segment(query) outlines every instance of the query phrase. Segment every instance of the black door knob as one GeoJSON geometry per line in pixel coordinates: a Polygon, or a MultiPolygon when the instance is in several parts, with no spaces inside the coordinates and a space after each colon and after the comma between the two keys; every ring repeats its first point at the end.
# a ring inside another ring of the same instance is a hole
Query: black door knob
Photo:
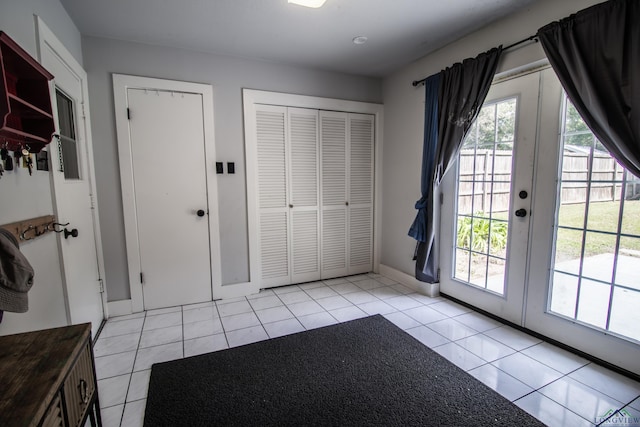
{"type": "Polygon", "coordinates": [[[203,217],[205,215],[205,211],[201,209],[197,211],[197,216],[199,217],[203,217]]]}
{"type": "Polygon", "coordinates": [[[66,240],[69,236],[76,238],[74,237],[76,237],[79,235],[77,228],[76,230],[75,228],[70,231],[66,228],[64,230],[64,236],[66,240]]]}
{"type": "Polygon", "coordinates": [[[526,217],[527,213],[526,209],[525,209],[522,208],[515,211],[515,215],[518,217],[526,217]]]}
{"type": "Polygon", "coordinates": [[[527,191],[523,190],[519,192],[519,195],[520,199],[525,199],[529,196],[528,195],[527,191]]]}

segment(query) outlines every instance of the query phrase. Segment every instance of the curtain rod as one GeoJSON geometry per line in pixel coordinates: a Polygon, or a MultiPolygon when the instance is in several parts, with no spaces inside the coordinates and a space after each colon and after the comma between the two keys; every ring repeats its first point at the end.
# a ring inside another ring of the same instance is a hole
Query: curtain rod
{"type": "MultiPolygon", "coordinates": [[[[532,41],[538,42],[538,38],[537,34],[528,37],[512,44],[502,49],[505,51],[511,49],[527,42],[532,41]]],[[[428,78],[429,77],[427,77],[420,80],[414,80],[411,84],[415,87],[424,83],[428,78]]]]}

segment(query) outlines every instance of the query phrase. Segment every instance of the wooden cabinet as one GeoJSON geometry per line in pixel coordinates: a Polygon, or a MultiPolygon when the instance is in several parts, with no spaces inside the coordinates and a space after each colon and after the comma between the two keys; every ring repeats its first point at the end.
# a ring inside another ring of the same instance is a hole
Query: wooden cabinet
{"type": "Polygon", "coordinates": [[[102,426],[101,421],[91,339],[91,324],[85,324],[0,337],[0,426],[81,427],[90,418],[92,426],[102,426]]]}
{"type": "Polygon", "coordinates": [[[49,87],[49,81],[53,79],[53,75],[46,71],[40,64],[3,32],[0,32],[0,142],[3,148],[6,141],[8,150],[13,151],[28,147],[31,152],[38,152],[50,142],[55,129],[54,125],[49,87]]]}

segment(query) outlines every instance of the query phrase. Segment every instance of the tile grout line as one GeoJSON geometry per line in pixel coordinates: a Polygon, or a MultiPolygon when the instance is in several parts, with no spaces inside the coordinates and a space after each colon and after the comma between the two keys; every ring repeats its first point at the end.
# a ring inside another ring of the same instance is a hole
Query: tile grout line
{"type": "MultiPolygon", "coordinates": [[[[279,295],[274,292],[274,294],[276,297],[283,305],[289,312],[297,322],[301,325],[305,332],[306,331],[307,331],[306,327],[303,325],[297,317],[291,310],[285,302],[281,299],[279,295]]],[[[269,336],[269,334],[266,330],[266,328],[264,328],[264,324],[261,319],[257,316],[257,312],[255,316],[259,318],[257,319],[261,322],[263,329],[265,329],[265,333],[269,336]]],[[[274,322],[269,322],[272,323],[276,323],[274,322]]],[[[271,337],[268,339],[272,339],[271,337]]]]}
{"type": "Polygon", "coordinates": [[[145,310],[145,314],[143,317],[143,321],[140,332],[140,336],[138,340],[138,344],[135,351],[135,354],[131,370],[129,374],[129,383],[127,387],[127,392],[125,395],[125,401],[123,405],[122,413],[121,414],[119,427],[120,425],[121,427],[124,420],[124,416],[127,405],[127,398],[131,384],[136,362],[138,356],[138,352],[142,337],[142,333],[147,319],[147,313],[145,310]]]}
{"type": "MultiPolygon", "coordinates": [[[[622,410],[623,409],[630,406],[633,402],[639,398],[640,398],[640,394],[626,404],[623,404],[623,406],[619,408],[612,414],[608,417],[599,423],[597,426],[601,426],[602,425],[617,414],[619,414],[622,410]]],[[[589,386],[585,384],[588,388],[589,386]]]]}
{"type": "MultiPolygon", "coordinates": [[[[585,418],[570,408],[539,391],[542,389],[569,376],[572,373],[587,365],[583,365],[566,374],[542,386],[537,388],[526,395],[536,392],[540,393],[544,397],[559,405],[565,409],[573,413],[579,417],[591,423],[592,425],[595,424],[585,418]]],[[[537,359],[533,359],[542,364],[545,364],[537,359]]],[[[549,366],[546,363],[545,366],[549,366]]],[[[526,354],[523,355],[527,356],[526,354]]],[[[552,369],[554,368],[549,367],[552,369]]],[[[531,347],[526,347],[529,348],[531,347]]]]}
{"type": "MultiPolygon", "coordinates": [[[[304,289],[301,288],[304,293],[314,302],[323,309],[325,313],[326,313],[333,319],[338,323],[343,323],[333,316],[332,313],[323,306],[311,295],[304,289]]],[[[302,326],[306,331],[311,330],[306,327],[298,317],[293,313],[292,313],[296,319],[302,326]]],[[[321,280],[319,281],[326,287],[330,289],[338,295],[341,296],[339,293],[334,290],[328,285],[321,280]]],[[[317,290],[319,288],[312,288],[317,290]]],[[[319,314],[317,313],[311,313],[314,314],[319,314]]],[[[292,311],[289,309],[290,313],[292,311]]],[[[347,301],[351,303],[351,301],[347,301]]],[[[356,305],[352,303],[352,305],[356,305]]],[[[318,328],[313,328],[316,329],[318,328]]]]}
{"type": "Polygon", "coordinates": [[[221,327],[222,329],[226,344],[227,344],[227,348],[231,348],[229,342],[227,335],[227,332],[223,322],[222,321],[222,316],[221,314],[217,303],[214,304],[214,305],[217,313],[220,320],[221,327]]]}

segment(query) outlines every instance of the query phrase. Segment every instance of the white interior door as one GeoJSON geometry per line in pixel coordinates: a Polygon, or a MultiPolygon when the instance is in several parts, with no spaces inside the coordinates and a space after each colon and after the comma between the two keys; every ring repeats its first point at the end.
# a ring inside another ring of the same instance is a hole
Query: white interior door
{"type": "Polygon", "coordinates": [[[140,279],[143,286],[144,309],[152,309],[208,301],[212,300],[211,259],[209,240],[208,207],[204,135],[203,100],[202,94],[128,88],[127,99],[130,116],[129,123],[138,235],[140,264],[140,279]]]}
{"type": "Polygon", "coordinates": [[[441,187],[443,194],[441,241],[441,291],[518,324],[522,324],[525,287],[533,170],[536,135],[539,75],[536,73],[492,85],[482,109],[462,147],[456,166],[449,171],[441,187]]]}
{"type": "Polygon", "coordinates": [[[64,233],[57,234],[61,251],[69,319],[72,324],[91,322],[94,336],[104,317],[102,287],[100,274],[101,252],[98,247],[99,231],[96,221],[96,205],[92,187],[94,179],[90,131],[85,112],[88,108],[86,85],[86,74],[65,48],[42,22],[38,21],[40,40],[40,55],[42,65],[55,76],[52,87],[52,103],[58,136],[49,146],[52,169],[52,181],[55,204],[55,211],[58,222],[67,224],[64,233]]]}

